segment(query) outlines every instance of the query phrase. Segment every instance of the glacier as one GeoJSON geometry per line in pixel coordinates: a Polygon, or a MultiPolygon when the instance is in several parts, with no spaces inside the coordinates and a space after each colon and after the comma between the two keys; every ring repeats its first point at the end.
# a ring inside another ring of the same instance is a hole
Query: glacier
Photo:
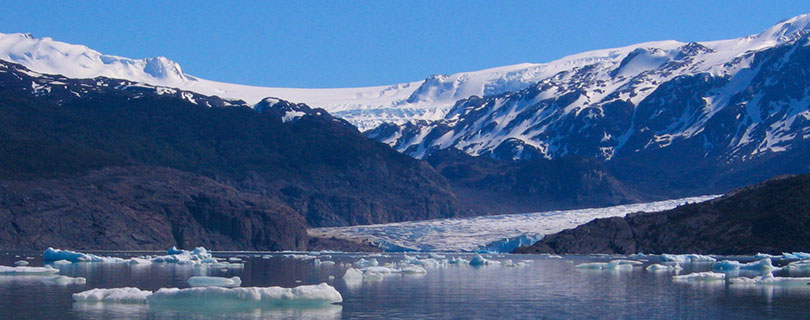
{"type": "MultiPolygon", "coordinates": [[[[683,204],[706,201],[717,197],[716,195],[696,197],[591,209],[565,210],[520,214],[512,214],[406,222],[372,225],[364,225],[344,227],[314,228],[307,230],[311,237],[333,237],[354,240],[370,240],[386,251],[392,252],[413,251],[486,252],[509,252],[519,245],[538,240],[544,236],[583,224],[597,218],[616,217],[639,211],[652,212],[670,209],[683,204]]],[[[698,259],[698,256],[680,257],[669,255],[667,259],[698,259]]]]}

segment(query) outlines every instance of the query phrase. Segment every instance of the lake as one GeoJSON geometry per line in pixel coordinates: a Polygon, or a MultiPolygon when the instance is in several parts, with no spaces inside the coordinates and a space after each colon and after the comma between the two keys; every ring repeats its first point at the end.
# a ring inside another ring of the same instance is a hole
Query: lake
{"type": "MultiPolygon", "coordinates": [[[[335,265],[317,264],[304,253],[214,253],[215,257],[240,257],[244,262],[243,268],[203,269],[191,265],[163,264],[132,265],[121,263],[75,263],[58,266],[62,275],[87,278],[86,284],[45,284],[36,276],[0,276],[0,319],[249,319],[270,318],[293,319],[543,319],[592,318],[625,319],[696,319],[713,318],[746,319],[776,318],[793,319],[810,317],[810,285],[784,287],[770,285],[734,286],[722,281],[674,282],[674,272],[649,272],[644,269],[650,262],[622,271],[575,270],[574,265],[589,262],[604,262],[617,257],[597,256],[567,256],[556,258],[540,255],[483,255],[494,261],[510,260],[520,266],[507,266],[501,263],[478,266],[463,265],[425,266],[427,274],[389,274],[380,280],[344,281],[342,277],[348,267],[360,259],[375,259],[381,264],[403,261],[405,254],[389,253],[372,257],[367,254],[321,253],[320,261],[335,261],[335,265]],[[136,287],[145,290],[173,287],[185,288],[189,277],[200,274],[224,277],[240,276],[243,287],[272,286],[290,287],[327,282],[343,296],[343,303],[318,307],[221,307],[212,302],[203,307],[158,307],[145,304],[75,303],[71,294],[95,288],[136,287]]],[[[42,252],[0,252],[0,265],[13,266],[15,261],[27,259],[31,266],[43,266],[42,252]]],[[[711,270],[712,264],[682,264],[680,275],[711,270]]],[[[98,253],[122,257],[140,256],[146,253],[117,253],[98,253]]],[[[459,256],[469,260],[471,255],[445,254],[447,259],[459,256]]],[[[775,275],[809,276],[803,273],[775,275]]],[[[411,253],[412,257],[428,255],[411,253]]],[[[757,273],[740,274],[751,277],[757,273]]]]}

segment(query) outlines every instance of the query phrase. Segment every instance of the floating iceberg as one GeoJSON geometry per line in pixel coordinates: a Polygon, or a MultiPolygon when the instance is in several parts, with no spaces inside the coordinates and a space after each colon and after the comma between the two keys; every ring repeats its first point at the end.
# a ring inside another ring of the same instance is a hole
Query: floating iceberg
{"type": "Polygon", "coordinates": [[[795,272],[798,271],[810,271],[810,260],[801,260],[803,261],[798,261],[792,262],[787,265],[782,269],[784,269],[795,272]]]}
{"type": "Polygon", "coordinates": [[[576,265],[574,268],[584,270],[597,270],[620,271],[628,271],[633,270],[634,265],[638,265],[642,263],[637,261],[627,260],[614,260],[606,263],[602,262],[584,263],[576,265]]]}
{"type": "Polygon", "coordinates": [[[142,304],[148,302],[147,297],[153,294],[151,291],[141,290],[137,288],[127,287],[123,288],[111,288],[107,289],[101,288],[93,289],[73,294],[72,296],[75,302],[96,302],[119,303],[131,303],[142,304]]]}
{"type": "Polygon", "coordinates": [[[683,269],[680,265],[676,263],[676,264],[672,265],[652,264],[646,267],[645,270],[649,271],[650,272],[662,272],[679,271],[683,269]]]}
{"type": "Polygon", "coordinates": [[[80,277],[72,277],[60,275],[56,275],[54,276],[49,276],[41,278],[41,282],[48,284],[66,285],[75,284],[86,284],[86,278],[80,277]]]}
{"type": "Polygon", "coordinates": [[[351,268],[347,269],[342,278],[347,282],[355,282],[362,281],[363,277],[363,272],[360,270],[354,268],[351,268]]]}
{"type": "Polygon", "coordinates": [[[258,306],[300,306],[329,304],[342,302],[342,296],[335,288],[325,283],[317,285],[304,285],[292,288],[270,287],[227,288],[213,287],[204,287],[180,289],[174,288],[163,288],[146,297],[150,305],[169,305],[196,306],[214,303],[221,305],[242,305],[246,304],[258,306]]]}
{"type": "Polygon", "coordinates": [[[673,281],[680,282],[692,282],[715,281],[720,281],[725,280],[726,276],[724,273],[717,273],[709,271],[707,272],[700,272],[683,275],[673,276],[673,281]]]}
{"type": "Polygon", "coordinates": [[[770,258],[766,258],[761,260],[749,263],[741,263],[737,261],[724,260],[719,262],[714,263],[712,267],[713,270],[722,271],[745,270],[761,271],[766,272],[770,272],[782,269],[777,267],[773,266],[772,262],[770,258]]]}
{"type": "Polygon", "coordinates": [[[18,260],[20,261],[15,261],[14,264],[16,266],[28,266],[29,264],[30,263],[24,260],[18,260]]]}
{"type": "Polygon", "coordinates": [[[355,261],[355,266],[362,268],[371,266],[375,266],[379,265],[379,263],[375,258],[368,260],[361,258],[361,259],[356,262],[355,261]]]}
{"type": "Polygon", "coordinates": [[[469,261],[463,258],[459,257],[452,257],[449,261],[448,263],[451,264],[461,265],[462,264],[469,264],[469,261]]]}
{"type": "Polygon", "coordinates": [[[4,266],[0,266],[0,275],[50,275],[58,273],[60,270],[49,266],[43,267],[38,267],[20,266],[14,267],[4,266]]]}
{"type": "Polygon", "coordinates": [[[490,263],[490,261],[484,258],[479,254],[478,254],[469,261],[469,265],[473,266],[477,266],[486,265],[490,263]]]}
{"type": "Polygon", "coordinates": [[[200,276],[193,276],[186,281],[190,286],[195,287],[213,286],[220,287],[239,287],[241,284],[241,279],[237,276],[229,278],[222,277],[200,276]]]}
{"type": "Polygon", "coordinates": [[[133,288],[93,289],[73,294],[73,299],[78,302],[134,303],[138,304],[147,303],[151,305],[178,306],[209,306],[213,304],[220,306],[314,306],[342,302],[342,297],[338,291],[325,283],[317,285],[304,285],[293,288],[271,287],[230,288],[212,287],[203,287],[179,289],[175,288],[163,288],[155,292],[133,288]]]}
{"type": "Polygon", "coordinates": [[[122,263],[127,261],[116,257],[108,257],[66,250],[56,249],[49,247],[43,253],[43,261],[50,261],[65,260],[73,262],[93,262],[116,263],[122,263]]]}
{"type": "Polygon", "coordinates": [[[739,286],[755,286],[760,285],[783,286],[800,286],[804,287],[810,284],[810,277],[774,277],[772,273],[769,273],[762,276],[751,278],[741,277],[729,279],[729,284],[739,286]]]}
{"type": "Polygon", "coordinates": [[[168,263],[189,264],[204,263],[215,263],[217,262],[207,250],[205,247],[198,247],[191,251],[179,250],[173,247],[167,251],[168,254],[164,256],[159,256],[152,259],[152,262],[157,263],[168,263]]]}
{"type": "Polygon", "coordinates": [[[656,259],[660,261],[667,262],[676,262],[680,264],[703,263],[716,262],[717,260],[710,256],[695,254],[683,254],[679,255],[667,254],[663,254],[659,256],[650,256],[650,259],[656,259]]]}
{"type": "Polygon", "coordinates": [[[410,267],[405,267],[400,270],[401,273],[406,274],[426,274],[427,272],[423,267],[419,266],[408,266],[410,267]]]}

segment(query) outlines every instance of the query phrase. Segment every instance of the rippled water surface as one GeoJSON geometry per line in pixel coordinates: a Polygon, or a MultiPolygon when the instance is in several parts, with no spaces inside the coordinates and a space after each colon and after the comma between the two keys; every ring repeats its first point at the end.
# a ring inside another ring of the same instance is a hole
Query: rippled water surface
{"type": "MultiPolygon", "coordinates": [[[[557,259],[543,256],[505,255],[488,256],[495,260],[530,261],[523,266],[509,267],[497,263],[483,266],[455,265],[428,267],[425,275],[387,275],[379,281],[344,282],[342,277],[348,265],[367,255],[331,253],[321,261],[336,261],[336,265],[315,265],[313,261],[288,257],[278,253],[218,253],[218,257],[240,256],[245,261],[244,268],[211,270],[172,264],[137,265],[98,263],[76,263],[59,267],[63,275],[87,278],[87,283],[67,285],[46,284],[33,276],[0,276],[0,319],[138,319],[277,318],[336,319],[340,318],[469,319],[495,318],[501,319],[592,318],[628,319],[714,318],[745,319],[777,318],[792,319],[810,318],[810,285],[786,287],[766,286],[733,287],[722,281],[691,283],[672,282],[672,272],[651,273],[638,266],[631,271],[598,271],[573,269],[576,264],[595,261],[608,261],[609,257],[570,256],[557,259]],[[167,287],[188,287],[186,280],[191,276],[200,274],[242,278],[242,286],[273,286],[292,287],[304,284],[330,283],[340,292],[344,300],[342,304],[311,308],[248,307],[224,309],[213,303],[204,308],[165,307],[104,303],[74,303],[71,294],[94,288],[136,287],[147,291],[167,287]]],[[[30,266],[42,266],[41,253],[0,252],[0,265],[12,266],[15,261],[31,257],[30,266]]],[[[684,265],[680,274],[710,270],[711,264],[684,265]]],[[[387,254],[376,258],[381,263],[402,261],[403,254],[387,254]]],[[[107,255],[127,257],[144,253],[103,253],[107,255]]],[[[808,276],[808,274],[785,274],[781,276],[808,276]]]]}

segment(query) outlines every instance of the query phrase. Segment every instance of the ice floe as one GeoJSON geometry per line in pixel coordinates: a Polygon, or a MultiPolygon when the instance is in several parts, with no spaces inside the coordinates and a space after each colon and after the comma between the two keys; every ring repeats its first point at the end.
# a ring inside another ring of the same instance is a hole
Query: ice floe
{"type": "Polygon", "coordinates": [[[67,250],[56,249],[49,247],[43,253],[43,261],[50,261],[65,260],[73,262],[94,262],[117,263],[127,262],[123,259],[114,257],[106,257],[93,254],[84,253],[67,250]]]}
{"type": "Polygon", "coordinates": [[[86,284],[86,278],[80,277],[72,277],[61,275],[55,275],[53,276],[44,276],[40,281],[46,284],[68,285],[75,284],[86,284]]]}
{"type": "Polygon", "coordinates": [[[133,303],[140,304],[147,303],[147,297],[151,296],[153,291],[142,290],[130,287],[126,287],[122,288],[98,288],[72,294],[74,301],[81,302],[95,302],[118,303],[133,303]]]}
{"type": "Polygon", "coordinates": [[[758,286],[762,285],[777,286],[799,286],[806,287],[810,282],[810,277],[776,277],[771,273],[760,276],[751,278],[744,277],[730,278],[729,281],[729,285],[736,286],[758,286]]]}
{"type": "Polygon", "coordinates": [[[316,305],[342,302],[342,296],[335,288],[325,283],[317,285],[304,285],[292,288],[270,287],[225,288],[219,287],[200,287],[180,289],[176,288],[162,288],[155,292],[133,288],[93,289],[73,294],[73,299],[78,302],[134,303],[147,303],[151,305],[202,306],[214,304],[221,306],[229,305],[278,306],[316,305]]]}
{"type": "Polygon", "coordinates": [[[29,264],[29,262],[24,260],[17,260],[19,261],[15,261],[14,264],[16,266],[28,266],[29,264]]]}
{"type": "Polygon", "coordinates": [[[715,258],[710,256],[697,254],[662,254],[657,256],[649,256],[649,260],[655,260],[665,262],[676,262],[680,264],[703,263],[712,263],[717,261],[715,258]]]}
{"type": "Polygon", "coordinates": [[[578,264],[573,268],[584,270],[595,270],[618,271],[628,271],[633,270],[633,267],[637,265],[641,265],[642,263],[638,261],[628,260],[613,260],[609,262],[595,262],[578,264]]]}
{"type": "Polygon", "coordinates": [[[229,278],[222,277],[202,276],[194,276],[187,279],[187,282],[190,286],[195,287],[213,286],[222,287],[239,287],[241,284],[241,277],[236,276],[229,278]]]}
{"type": "Polygon", "coordinates": [[[0,266],[0,275],[49,275],[58,273],[60,270],[49,266],[41,267],[19,266],[14,267],[4,266],[0,266]]]}
{"type": "Polygon", "coordinates": [[[673,281],[680,282],[694,282],[717,281],[722,281],[726,279],[726,274],[708,271],[706,272],[699,272],[683,275],[679,275],[673,276],[673,281]]]}
{"type": "Polygon", "coordinates": [[[679,271],[683,269],[678,263],[676,263],[671,265],[653,264],[649,265],[644,269],[650,272],[664,272],[679,271]]]}
{"type": "Polygon", "coordinates": [[[742,263],[737,261],[729,260],[725,260],[718,262],[714,263],[712,267],[713,270],[722,271],[745,270],[759,271],[766,272],[770,272],[782,269],[777,267],[773,266],[772,262],[770,258],[766,258],[761,260],[753,262],[747,263],[742,263]]]}

